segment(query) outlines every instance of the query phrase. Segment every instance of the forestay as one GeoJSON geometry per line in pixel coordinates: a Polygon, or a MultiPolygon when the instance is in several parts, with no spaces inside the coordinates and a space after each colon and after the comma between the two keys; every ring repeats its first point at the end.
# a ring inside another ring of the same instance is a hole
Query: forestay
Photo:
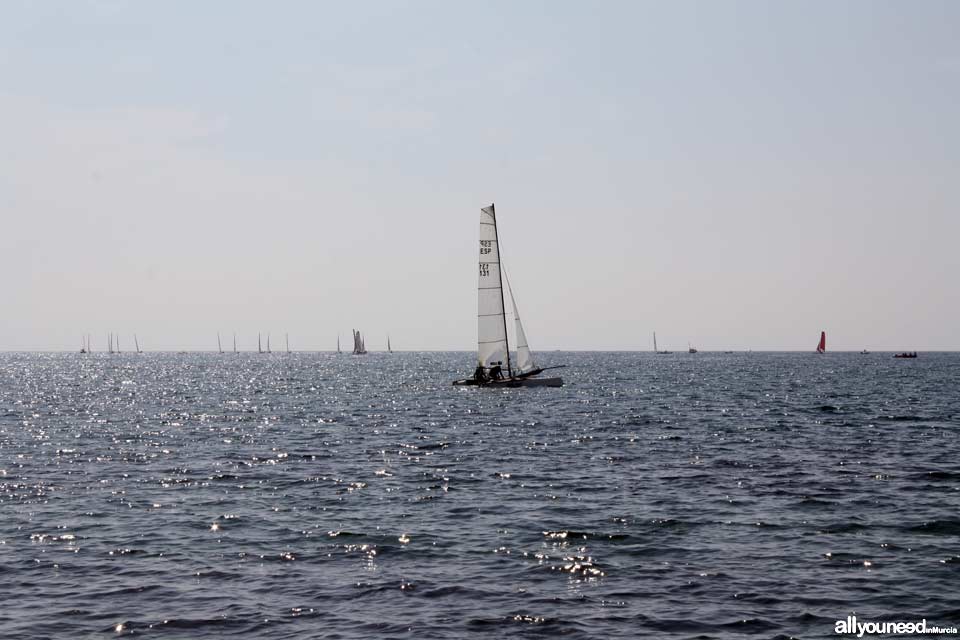
{"type": "Polygon", "coordinates": [[[508,349],[499,249],[494,204],[481,209],[480,228],[478,299],[478,365],[488,368],[498,363],[503,363],[504,369],[509,370],[508,349]]]}

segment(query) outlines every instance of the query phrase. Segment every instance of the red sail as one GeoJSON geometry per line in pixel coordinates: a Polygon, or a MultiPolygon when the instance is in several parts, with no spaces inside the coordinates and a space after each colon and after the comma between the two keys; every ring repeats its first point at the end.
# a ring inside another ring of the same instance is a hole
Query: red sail
{"type": "Polygon", "coordinates": [[[826,339],[825,335],[825,331],[822,331],[821,334],[819,343],[817,349],[817,353],[825,353],[825,343],[826,339]]]}

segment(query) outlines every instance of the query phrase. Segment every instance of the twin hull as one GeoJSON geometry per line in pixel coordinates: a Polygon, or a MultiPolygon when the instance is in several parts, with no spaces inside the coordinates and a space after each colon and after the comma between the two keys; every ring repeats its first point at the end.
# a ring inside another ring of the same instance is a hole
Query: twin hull
{"type": "Polygon", "coordinates": [[[562,378],[558,377],[551,378],[516,378],[485,382],[479,383],[473,378],[454,381],[453,386],[477,386],[493,388],[537,387],[560,387],[564,384],[562,378]]]}

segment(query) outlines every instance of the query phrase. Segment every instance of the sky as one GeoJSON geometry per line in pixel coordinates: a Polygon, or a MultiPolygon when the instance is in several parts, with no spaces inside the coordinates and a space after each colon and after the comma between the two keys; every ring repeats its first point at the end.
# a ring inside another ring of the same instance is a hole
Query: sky
{"type": "Polygon", "coordinates": [[[370,349],[382,349],[388,332],[395,350],[476,349],[477,239],[480,207],[496,202],[503,257],[532,349],[650,350],[654,330],[661,348],[812,350],[825,329],[830,350],[958,350],[960,239],[960,3],[952,1],[716,2],[413,1],[315,2],[5,0],[0,9],[0,350],[75,350],[87,332],[100,350],[111,331],[150,350],[216,349],[216,333],[255,350],[257,332],[290,335],[291,349],[328,350],[360,328],[370,349]]]}

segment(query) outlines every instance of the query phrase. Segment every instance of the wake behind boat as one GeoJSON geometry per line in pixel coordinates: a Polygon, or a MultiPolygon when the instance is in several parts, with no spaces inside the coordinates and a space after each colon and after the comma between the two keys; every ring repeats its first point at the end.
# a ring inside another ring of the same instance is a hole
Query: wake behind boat
{"type": "Polygon", "coordinates": [[[560,387],[564,383],[561,377],[536,377],[545,370],[558,367],[541,368],[535,364],[523,329],[512,290],[510,294],[515,319],[516,339],[516,362],[511,360],[507,330],[503,284],[504,274],[502,269],[494,204],[481,209],[480,226],[478,301],[478,364],[473,377],[452,382],[457,386],[508,387],[560,387]]]}

